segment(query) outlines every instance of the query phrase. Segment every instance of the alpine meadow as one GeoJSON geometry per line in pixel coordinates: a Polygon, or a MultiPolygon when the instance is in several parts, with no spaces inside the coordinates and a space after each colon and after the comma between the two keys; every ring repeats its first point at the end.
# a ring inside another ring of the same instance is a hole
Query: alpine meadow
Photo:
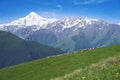
{"type": "Polygon", "coordinates": [[[120,9],[120,0],[19,0],[0,0],[0,80],[120,80],[120,9]]]}

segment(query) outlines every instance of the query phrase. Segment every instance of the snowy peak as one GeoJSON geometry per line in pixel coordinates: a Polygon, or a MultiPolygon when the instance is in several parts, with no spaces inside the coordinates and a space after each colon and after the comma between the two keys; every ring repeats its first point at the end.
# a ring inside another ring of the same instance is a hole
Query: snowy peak
{"type": "Polygon", "coordinates": [[[32,30],[32,31],[36,31],[41,29],[42,28],[47,28],[47,25],[52,23],[58,20],[59,19],[50,18],[52,19],[46,18],[44,18],[37,14],[38,13],[32,12],[30,13],[26,16],[22,18],[20,18],[9,23],[5,24],[1,24],[0,26],[0,30],[7,31],[12,31],[10,32],[15,31],[16,31],[20,29],[29,28],[33,29],[32,30]]]}
{"type": "Polygon", "coordinates": [[[30,26],[34,26],[32,25],[40,26],[50,23],[51,23],[57,20],[58,19],[49,19],[41,17],[41,16],[34,12],[29,13],[27,16],[26,16],[17,20],[15,20],[8,24],[6,25],[12,25],[17,26],[15,25],[20,26],[25,26],[23,27],[30,26]]]}
{"type": "Polygon", "coordinates": [[[34,12],[30,12],[28,15],[22,18],[20,18],[17,20],[12,21],[11,23],[5,24],[0,25],[0,29],[3,30],[9,29],[8,28],[8,27],[13,30],[17,30],[23,28],[30,28],[33,30],[31,31],[36,31],[44,28],[45,29],[52,28],[56,26],[59,27],[63,28],[61,29],[63,30],[67,28],[69,28],[73,27],[77,29],[80,28],[84,28],[89,25],[94,25],[92,24],[98,23],[102,24],[105,23],[101,20],[97,19],[90,19],[86,17],[76,17],[78,18],[72,17],[66,17],[62,19],[58,19],[52,18],[51,19],[42,17],[38,14],[34,12]]]}
{"type": "Polygon", "coordinates": [[[34,12],[31,12],[24,18],[29,19],[37,19],[35,20],[43,19],[47,19],[42,17],[41,16],[34,12]]]}
{"type": "Polygon", "coordinates": [[[27,15],[32,16],[40,16],[38,14],[34,12],[31,12],[27,15]]]}
{"type": "Polygon", "coordinates": [[[68,28],[77,26],[78,27],[85,27],[86,25],[90,25],[96,23],[96,22],[100,22],[101,24],[101,20],[97,19],[90,19],[86,17],[79,17],[75,18],[71,17],[66,17],[57,21],[57,24],[61,24],[60,25],[64,27],[62,28],[68,28]]]}

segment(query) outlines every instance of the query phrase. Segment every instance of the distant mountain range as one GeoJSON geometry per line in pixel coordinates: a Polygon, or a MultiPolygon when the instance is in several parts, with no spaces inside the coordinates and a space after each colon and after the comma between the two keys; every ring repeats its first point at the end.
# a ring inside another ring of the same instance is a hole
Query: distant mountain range
{"type": "Polygon", "coordinates": [[[54,48],[43,45],[36,42],[30,41],[26,41],[19,38],[8,32],[0,31],[0,68],[6,67],[20,63],[21,63],[33,60],[42,58],[54,55],[56,55],[64,53],[64,52],[58,49],[54,49],[54,48]]]}
{"type": "Polygon", "coordinates": [[[35,41],[40,43],[43,44],[51,46],[55,48],[59,48],[60,49],[68,52],[77,50],[89,48],[106,46],[114,44],[120,43],[120,25],[116,24],[111,24],[106,22],[102,20],[96,19],[90,19],[86,17],[76,18],[66,17],[62,19],[51,18],[53,19],[44,18],[40,16],[36,13],[34,12],[32,12],[25,17],[11,22],[12,23],[5,24],[1,24],[0,26],[0,30],[1,30],[13,33],[14,34],[25,40],[35,41]]]}

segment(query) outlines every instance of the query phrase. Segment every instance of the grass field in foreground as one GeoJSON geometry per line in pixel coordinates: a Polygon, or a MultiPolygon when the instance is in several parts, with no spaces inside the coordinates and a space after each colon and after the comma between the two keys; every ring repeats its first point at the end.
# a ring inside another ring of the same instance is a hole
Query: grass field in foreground
{"type": "MultiPolygon", "coordinates": [[[[79,70],[77,75],[72,75],[72,76],[65,79],[66,80],[99,80],[110,80],[110,79],[101,79],[103,78],[98,79],[94,78],[95,76],[100,74],[102,78],[102,75],[106,75],[110,76],[112,71],[110,70],[112,69],[114,74],[114,71],[113,68],[118,68],[114,70],[116,71],[117,69],[118,73],[115,74],[119,76],[120,68],[119,63],[115,65],[118,65],[116,66],[112,65],[110,66],[106,66],[108,67],[107,71],[103,66],[103,68],[96,70],[98,69],[92,70],[93,74],[91,74],[91,78],[88,79],[86,76],[90,76],[89,75],[86,69],[89,69],[90,66],[94,64],[98,64],[103,61],[110,57],[114,58],[115,57],[120,56],[120,45],[114,45],[114,46],[99,48],[93,50],[89,50],[79,51],[73,53],[67,54],[60,56],[53,57],[49,58],[46,58],[30,62],[6,68],[0,70],[0,80],[44,80],[57,79],[57,78],[62,80],[61,78],[72,73],[77,70],[82,69],[83,69],[83,72],[81,73],[79,73],[79,70]],[[70,77],[74,76],[73,77],[73,78],[70,77]],[[101,73],[104,72],[103,74],[101,73]],[[85,76],[82,76],[83,75],[85,76]]],[[[119,79],[114,79],[116,80],[118,80],[119,79]]],[[[120,60],[116,61],[119,62],[119,61],[120,60]]],[[[111,80],[114,80],[112,78],[111,80]]]]}
{"type": "Polygon", "coordinates": [[[50,80],[120,80],[120,56],[118,57],[111,57],[101,61],[95,64],[91,64],[91,65],[84,68],[81,68],[76,70],[71,73],[65,75],[61,77],[58,77],[50,80]]]}

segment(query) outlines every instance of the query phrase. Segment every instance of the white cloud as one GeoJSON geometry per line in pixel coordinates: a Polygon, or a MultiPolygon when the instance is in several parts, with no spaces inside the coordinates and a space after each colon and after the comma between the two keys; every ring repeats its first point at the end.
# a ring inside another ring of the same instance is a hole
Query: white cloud
{"type": "Polygon", "coordinates": [[[111,0],[75,0],[72,2],[76,5],[84,5],[93,4],[97,4],[109,1],[111,0]]]}
{"type": "Polygon", "coordinates": [[[60,10],[62,10],[62,7],[59,3],[56,7],[60,10]]]}

